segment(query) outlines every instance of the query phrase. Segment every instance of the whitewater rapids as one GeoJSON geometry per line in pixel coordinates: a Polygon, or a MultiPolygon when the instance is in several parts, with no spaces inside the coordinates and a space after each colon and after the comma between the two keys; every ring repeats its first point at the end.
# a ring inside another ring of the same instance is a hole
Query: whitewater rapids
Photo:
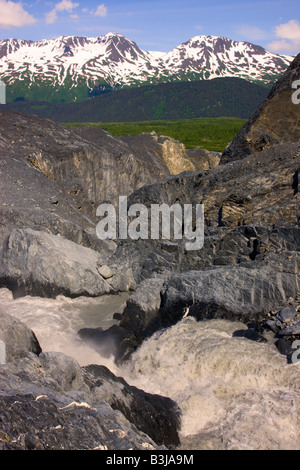
{"type": "Polygon", "coordinates": [[[106,329],[116,321],[111,317],[115,311],[121,312],[126,300],[125,295],[92,299],[68,299],[62,296],[55,299],[46,299],[27,297],[14,300],[8,289],[0,289],[0,302],[7,312],[16,316],[34,331],[44,351],[60,351],[73,357],[82,365],[94,363],[106,365],[115,374],[122,377],[129,383],[150,392],[167,396],[176,401],[182,410],[181,449],[274,450],[300,450],[300,364],[287,364],[285,356],[280,355],[271,338],[269,343],[259,343],[238,337],[231,337],[234,331],[246,327],[241,323],[222,320],[197,321],[190,317],[163,331],[158,332],[142,344],[127,363],[118,368],[111,359],[101,358],[97,352],[83,343],[76,333],[80,328],[101,326],[106,329]]]}

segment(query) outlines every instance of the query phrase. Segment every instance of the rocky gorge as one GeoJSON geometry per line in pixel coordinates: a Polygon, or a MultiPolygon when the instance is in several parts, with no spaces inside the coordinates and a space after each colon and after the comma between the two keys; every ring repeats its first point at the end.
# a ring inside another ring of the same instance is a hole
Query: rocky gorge
{"type": "MultiPolygon", "coordinates": [[[[300,55],[298,55],[271,91],[268,97],[221,155],[203,151],[187,151],[181,143],[153,133],[117,138],[99,129],[84,127],[74,130],[37,117],[0,109],[1,203],[0,241],[1,245],[0,286],[10,291],[16,300],[28,295],[44,298],[113,296],[127,292],[128,298],[116,324],[107,329],[86,327],[78,329],[78,337],[96,350],[109,339],[114,345],[114,360],[119,372],[148,345],[171,334],[198,336],[198,325],[220,325],[214,322],[230,321],[225,334],[258,350],[260,356],[275,357],[282,368],[285,390],[277,395],[288,396],[295,411],[293,424],[297,429],[300,404],[296,392],[300,377],[298,365],[294,359],[300,337],[300,277],[299,273],[300,221],[299,190],[300,153],[300,106],[293,104],[291,83],[300,76],[300,55]],[[186,251],[185,240],[100,240],[96,234],[96,208],[103,203],[116,204],[119,195],[128,196],[128,204],[204,204],[204,244],[201,250],[186,251]]],[[[185,421],[185,401],[178,403],[176,393],[151,393],[130,383],[103,365],[92,363],[81,367],[75,359],[61,353],[42,350],[39,339],[33,331],[2,307],[0,329],[0,340],[5,347],[0,367],[0,449],[44,449],[159,450],[183,446],[180,433],[185,421]]],[[[240,448],[247,444],[224,439],[231,432],[220,425],[211,441],[218,448],[240,448]]],[[[300,448],[299,436],[287,442],[283,439],[282,446],[300,448]]],[[[183,339],[177,343],[178,357],[186,345],[183,339]]],[[[199,440],[204,443],[212,433],[201,433],[199,440]]],[[[151,355],[149,349],[142,358],[145,364],[151,355]]],[[[281,447],[270,438],[269,447],[281,447]]],[[[185,446],[198,448],[191,439],[185,446]]],[[[159,374],[159,364],[152,374],[159,374]]]]}

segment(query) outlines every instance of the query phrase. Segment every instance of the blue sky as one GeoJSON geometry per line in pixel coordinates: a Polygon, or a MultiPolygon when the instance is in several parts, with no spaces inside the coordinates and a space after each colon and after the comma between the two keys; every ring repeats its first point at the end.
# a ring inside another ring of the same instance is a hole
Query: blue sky
{"type": "Polygon", "coordinates": [[[226,0],[152,0],[148,1],[108,0],[88,1],[76,0],[31,0],[0,0],[0,39],[12,38],[37,40],[65,35],[96,36],[112,32],[122,34],[135,42],[144,50],[168,51],[196,35],[220,35],[239,41],[247,41],[260,45],[273,52],[296,55],[300,50],[300,15],[299,0],[271,1],[252,0],[248,1],[226,0]]]}

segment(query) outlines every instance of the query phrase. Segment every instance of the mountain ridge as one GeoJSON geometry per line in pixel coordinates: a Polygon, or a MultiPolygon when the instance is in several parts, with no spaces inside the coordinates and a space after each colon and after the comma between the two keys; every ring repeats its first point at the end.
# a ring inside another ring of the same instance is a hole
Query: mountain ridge
{"type": "Polygon", "coordinates": [[[269,94],[270,88],[238,78],[223,77],[205,81],[177,82],[126,88],[113,91],[109,93],[105,93],[88,100],[70,103],[51,103],[44,101],[20,101],[9,103],[5,106],[12,110],[29,114],[33,114],[59,122],[125,122],[186,119],[209,117],[234,117],[246,119],[269,94]]]}
{"type": "Polygon", "coordinates": [[[88,99],[90,91],[99,86],[107,86],[114,88],[118,86],[127,87],[178,81],[207,80],[219,77],[236,77],[265,84],[272,84],[286,69],[292,60],[292,56],[274,54],[261,47],[248,42],[236,41],[220,36],[195,36],[168,52],[144,51],[133,41],[117,33],[109,33],[103,36],[90,37],[78,36],[60,36],[52,40],[29,41],[10,39],[0,41],[0,77],[7,85],[8,102],[22,97],[29,100],[63,101],[77,101],[88,99]]]}

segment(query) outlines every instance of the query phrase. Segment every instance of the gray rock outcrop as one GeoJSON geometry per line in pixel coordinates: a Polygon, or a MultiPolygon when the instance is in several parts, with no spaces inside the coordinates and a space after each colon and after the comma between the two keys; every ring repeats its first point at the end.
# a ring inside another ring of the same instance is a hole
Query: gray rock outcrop
{"type": "Polygon", "coordinates": [[[291,86],[294,81],[299,80],[300,60],[300,55],[298,54],[280,79],[276,83],[271,90],[267,98],[252,115],[237,135],[224,151],[221,158],[221,164],[244,158],[254,152],[262,150],[275,144],[286,142],[300,142],[300,128],[299,119],[300,111],[299,106],[292,103],[292,96],[295,91],[291,86]]]}

